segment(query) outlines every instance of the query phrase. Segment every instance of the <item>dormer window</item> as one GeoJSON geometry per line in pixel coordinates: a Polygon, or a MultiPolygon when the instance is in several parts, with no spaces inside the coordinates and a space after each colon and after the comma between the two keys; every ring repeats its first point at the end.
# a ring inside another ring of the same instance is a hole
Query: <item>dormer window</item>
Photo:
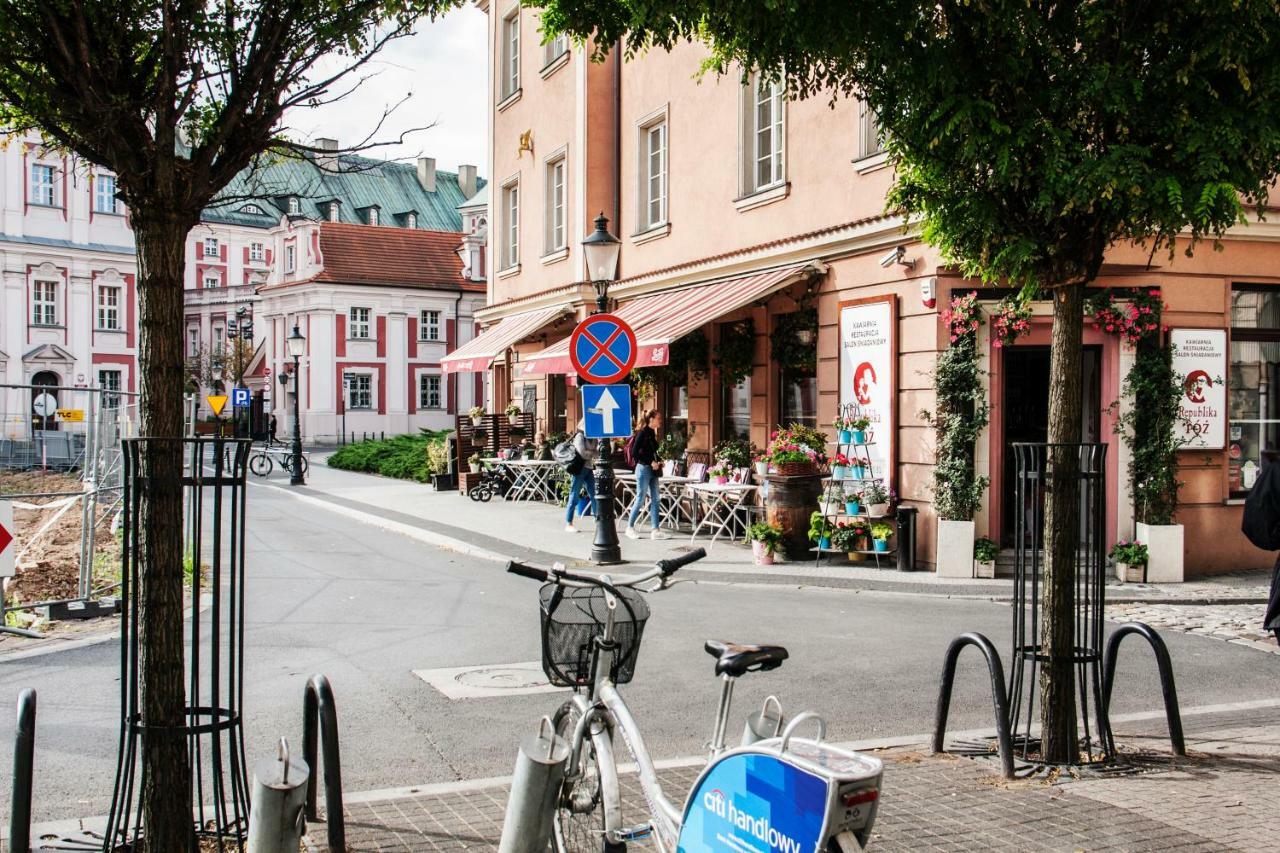
{"type": "Polygon", "coordinates": [[[287,200],[287,212],[291,215],[298,215],[300,212],[300,202],[297,196],[290,196],[287,200]]]}
{"type": "Polygon", "coordinates": [[[330,201],[328,208],[328,220],[331,222],[338,222],[340,218],[340,202],[336,201],[330,201]]]}
{"type": "Polygon", "coordinates": [[[367,224],[375,226],[379,224],[379,209],[376,207],[370,207],[367,212],[367,224]]]}
{"type": "Polygon", "coordinates": [[[265,215],[263,208],[258,205],[250,203],[251,204],[246,204],[241,207],[239,212],[249,215],[259,215],[257,216],[265,215]]]}
{"type": "Polygon", "coordinates": [[[406,227],[412,229],[417,229],[417,217],[416,213],[411,212],[406,215],[406,227]]]}

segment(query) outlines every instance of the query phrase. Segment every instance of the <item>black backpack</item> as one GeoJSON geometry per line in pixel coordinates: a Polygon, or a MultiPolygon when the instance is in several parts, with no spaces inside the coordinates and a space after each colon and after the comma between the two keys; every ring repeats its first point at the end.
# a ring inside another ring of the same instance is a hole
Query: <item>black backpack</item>
{"type": "Polygon", "coordinates": [[[1241,529],[1250,542],[1260,549],[1271,551],[1280,550],[1280,464],[1272,463],[1267,465],[1251,490],[1245,502],[1241,529]]]}

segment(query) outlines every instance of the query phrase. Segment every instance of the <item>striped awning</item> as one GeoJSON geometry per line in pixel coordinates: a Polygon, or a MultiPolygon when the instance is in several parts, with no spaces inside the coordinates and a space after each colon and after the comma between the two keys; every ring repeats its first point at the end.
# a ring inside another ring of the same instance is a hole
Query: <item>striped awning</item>
{"type": "MultiPolygon", "coordinates": [[[[635,368],[668,364],[671,343],[703,325],[788,286],[812,269],[808,263],[680,288],[639,297],[623,304],[614,313],[628,323],[636,333],[638,350],[635,368]]],[[[574,372],[569,356],[569,345],[567,339],[522,359],[523,373],[570,374],[574,372]]]]}
{"type": "Polygon", "coordinates": [[[442,359],[441,366],[444,373],[465,372],[481,372],[490,368],[497,359],[503,356],[508,348],[540,330],[541,328],[569,312],[571,308],[566,304],[528,311],[504,318],[455,350],[442,359]]]}

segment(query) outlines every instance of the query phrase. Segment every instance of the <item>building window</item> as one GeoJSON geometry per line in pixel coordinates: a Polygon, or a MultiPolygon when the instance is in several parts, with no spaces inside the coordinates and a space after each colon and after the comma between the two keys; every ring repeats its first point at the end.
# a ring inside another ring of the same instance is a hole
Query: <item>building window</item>
{"type": "Polygon", "coordinates": [[[196,357],[200,354],[199,337],[199,329],[195,327],[188,328],[188,357],[196,357]]]}
{"type": "Polygon", "coordinates": [[[249,260],[255,262],[263,262],[265,259],[265,251],[264,244],[260,242],[251,242],[249,248],[249,260]]]}
{"type": "Polygon", "coordinates": [[[354,409],[372,409],[372,377],[368,374],[347,374],[349,381],[349,408],[354,409]]]}
{"type": "Polygon", "coordinates": [[[667,434],[679,435],[687,439],[689,434],[688,386],[668,384],[666,392],[667,400],[665,422],[667,434]]]}
{"type": "Polygon", "coordinates": [[[569,48],[568,38],[567,34],[561,33],[552,38],[545,46],[544,61],[544,66],[549,65],[561,56],[567,53],[569,48]]]}
{"type": "Polygon", "coordinates": [[[442,408],[441,376],[434,374],[421,374],[420,379],[420,393],[419,408],[437,409],[442,408]]]}
{"type": "Polygon", "coordinates": [[[58,283],[53,281],[35,281],[33,287],[33,311],[32,324],[50,326],[57,325],[57,297],[58,283]]]}
{"type": "Polygon", "coordinates": [[[106,409],[116,409],[119,405],[119,393],[121,389],[121,370],[98,370],[98,386],[102,391],[101,398],[101,408],[106,409]]]}
{"type": "Polygon", "coordinates": [[[225,342],[225,331],[223,325],[214,325],[212,328],[212,347],[214,355],[220,357],[224,354],[225,342]]]}
{"type": "Polygon", "coordinates": [[[406,227],[410,229],[417,229],[417,217],[416,213],[411,212],[406,215],[406,227]]]}
{"type": "Polygon", "coordinates": [[[349,338],[354,339],[370,339],[370,309],[366,307],[351,307],[349,313],[349,338]]]}
{"type": "Polygon", "coordinates": [[[287,201],[287,212],[291,215],[296,215],[300,213],[300,200],[295,196],[290,196],[287,201]]]}
{"type": "Polygon", "coordinates": [[[883,148],[877,117],[866,101],[859,99],[858,104],[859,117],[858,140],[858,151],[857,155],[859,159],[873,156],[882,152],[883,148]]]}
{"type": "Polygon", "coordinates": [[[501,75],[500,100],[504,100],[514,94],[520,88],[519,65],[520,37],[520,26],[519,11],[518,7],[502,21],[501,75]]]}
{"type": "Polygon", "coordinates": [[[55,204],[54,186],[55,178],[55,170],[53,166],[38,163],[31,166],[31,172],[30,203],[38,205],[51,206],[55,204]]]}
{"type": "Polygon", "coordinates": [[[1280,450],[1280,289],[1237,285],[1232,292],[1228,394],[1229,438],[1229,480],[1231,493],[1242,495],[1251,490],[1263,466],[1263,452],[1280,450]]]}
{"type": "Polygon", "coordinates": [[[504,221],[503,226],[500,258],[502,269],[508,269],[513,268],[519,264],[519,186],[518,181],[513,181],[502,188],[502,210],[504,221]]]}
{"type": "Polygon", "coordinates": [[[547,164],[547,207],[545,220],[547,224],[546,243],[546,252],[551,253],[566,247],[565,221],[566,213],[566,160],[563,155],[547,164]]]}
{"type": "Polygon", "coordinates": [[[781,385],[781,417],[779,422],[784,424],[797,423],[817,427],[817,407],[818,385],[815,371],[787,368],[782,370],[781,385]]]}
{"type": "Polygon", "coordinates": [[[250,215],[259,215],[257,216],[265,215],[265,212],[261,206],[251,203],[243,205],[240,209],[239,212],[250,215]]]}
{"type": "Polygon", "coordinates": [[[333,200],[328,207],[328,220],[331,222],[339,222],[340,207],[339,202],[333,200]]]}
{"type": "Polygon", "coordinates": [[[115,214],[117,210],[116,187],[116,178],[112,175],[99,173],[96,177],[94,188],[94,208],[97,213],[115,214]]]}
{"type": "Polygon", "coordinates": [[[642,231],[662,225],[667,221],[667,183],[668,177],[667,154],[667,122],[665,118],[641,128],[640,151],[641,160],[639,172],[641,183],[638,194],[641,200],[640,221],[642,231]]]}
{"type": "Polygon", "coordinates": [[[372,207],[368,209],[367,222],[370,225],[375,226],[379,224],[379,209],[376,207],[372,207]]]}
{"type": "Polygon", "coordinates": [[[221,277],[215,273],[209,272],[203,276],[203,288],[216,288],[221,286],[221,277]]]}
{"type": "Polygon", "coordinates": [[[116,286],[101,286],[98,290],[98,308],[97,317],[99,330],[120,330],[119,312],[121,288],[116,286]]]}
{"type": "Polygon", "coordinates": [[[784,178],[784,87],[781,81],[771,82],[759,74],[754,74],[746,95],[743,148],[746,155],[743,194],[748,195],[782,182],[784,178]]]}
{"type": "Polygon", "coordinates": [[[207,258],[211,256],[215,257],[219,256],[219,240],[215,237],[206,237],[203,242],[204,248],[204,254],[207,258]]]}
{"type": "Polygon", "coordinates": [[[296,245],[290,244],[285,246],[285,259],[284,268],[286,273],[293,273],[296,268],[296,245]]]}
{"type": "Polygon", "coordinates": [[[437,310],[422,310],[420,317],[420,340],[425,341],[441,341],[440,326],[441,312],[437,310]]]}
{"type": "Polygon", "coordinates": [[[723,386],[720,440],[735,438],[750,438],[751,378],[748,376],[734,386],[723,386]]]}

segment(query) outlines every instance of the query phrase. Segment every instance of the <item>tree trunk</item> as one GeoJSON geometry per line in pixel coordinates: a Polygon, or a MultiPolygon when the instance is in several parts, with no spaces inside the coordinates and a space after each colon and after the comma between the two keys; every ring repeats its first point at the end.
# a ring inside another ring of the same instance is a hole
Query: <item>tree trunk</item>
{"type": "Polygon", "coordinates": [[[1040,677],[1043,760],[1053,763],[1075,763],[1078,756],[1077,726],[1074,682],[1075,565],[1079,546],[1079,459],[1076,447],[1081,439],[1082,388],[1081,379],[1084,283],[1064,285],[1054,291],[1048,434],[1049,445],[1069,445],[1060,449],[1051,448],[1047,457],[1050,473],[1046,480],[1045,529],[1045,556],[1041,591],[1040,677]]]}
{"type": "Polygon", "coordinates": [[[157,217],[134,221],[139,273],[140,339],[139,358],[141,435],[150,439],[141,457],[140,476],[145,477],[138,519],[141,552],[136,556],[140,579],[140,707],[146,731],[142,739],[143,785],[141,803],[146,850],[155,852],[193,850],[192,775],[186,738],[180,727],[186,724],[185,664],[183,630],[183,512],[181,435],[184,364],[182,345],[184,244],[189,228],[179,217],[157,217]]]}

